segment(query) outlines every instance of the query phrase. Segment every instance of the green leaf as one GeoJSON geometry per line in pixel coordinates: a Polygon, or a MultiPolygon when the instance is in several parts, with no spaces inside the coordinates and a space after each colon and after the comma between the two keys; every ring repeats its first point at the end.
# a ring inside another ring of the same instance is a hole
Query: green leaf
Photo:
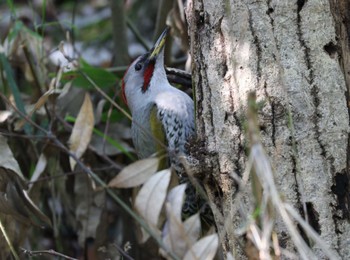
{"type": "Polygon", "coordinates": [[[10,10],[12,15],[16,16],[16,10],[14,6],[14,2],[11,0],[7,0],[7,4],[10,10]]]}
{"type": "MultiPolygon", "coordinates": [[[[21,112],[25,115],[26,114],[25,109],[25,107],[20,95],[21,95],[19,91],[18,87],[15,81],[12,69],[4,53],[0,53],[0,61],[1,67],[4,71],[5,72],[8,85],[11,90],[12,93],[16,104],[16,106],[20,112],[21,112]]],[[[32,130],[29,124],[25,124],[24,128],[26,133],[28,134],[32,133],[32,130]]]]}
{"type": "Polygon", "coordinates": [[[73,79],[73,86],[88,89],[93,89],[92,85],[89,81],[83,74],[85,73],[91,80],[95,82],[96,85],[103,89],[113,87],[116,83],[118,78],[112,73],[102,68],[93,67],[86,63],[85,61],[81,60],[80,62],[80,66],[79,70],[75,71],[67,72],[63,74],[63,78],[68,80],[73,79]]]}
{"type": "Polygon", "coordinates": [[[109,122],[113,123],[116,122],[120,122],[124,117],[125,119],[125,115],[121,112],[117,110],[113,110],[111,114],[112,115],[109,115],[109,111],[106,111],[102,113],[101,120],[103,122],[107,122],[109,119],[109,122]]]}

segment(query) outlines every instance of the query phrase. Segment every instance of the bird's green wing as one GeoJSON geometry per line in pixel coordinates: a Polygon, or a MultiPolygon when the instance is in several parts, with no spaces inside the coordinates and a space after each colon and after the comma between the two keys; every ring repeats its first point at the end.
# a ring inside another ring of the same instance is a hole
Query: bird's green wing
{"type": "Polygon", "coordinates": [[[160,170],[165,169],[169,167],[168,162],[167,153],[166,149],[167,145],[166,137],[162,123],[159,119],[157,115],[158,109],[156,105],[154,105],[151,110],[150,115],[150,126],[152,133],[152,134],[155,138],[154,142],[156,142],[156,146],[155,144],[157,155],[160,161],[159,162],[158,170],[160,170]]]}

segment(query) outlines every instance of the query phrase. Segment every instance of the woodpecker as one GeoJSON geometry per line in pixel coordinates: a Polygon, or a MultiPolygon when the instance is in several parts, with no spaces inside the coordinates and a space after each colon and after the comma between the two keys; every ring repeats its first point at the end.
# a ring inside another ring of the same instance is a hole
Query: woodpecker
{"type": "Polygon", "coordinates": [[[185,144],[194,133],[194,104],[192,99],[185,93],[171,85],[168,81],[164,66],[164,43],[169,29],[165,29],[151,50],[145,54],[139,57],[130,65],[125,74],[122,81],[122,91],[124,101],[128,106],[132,115],[132,136],[133,142],[139,157],[144,158],[149,157],[156,153],[161,153],[164,149],[162,143],[166,144],[166,151],[171,159],[177,154],[185,153],[185,144]]]}
{"type": "Polygon", "coordinates": [[[147,158],[157,153],[157,155],[164,158],[164,152],[170,160],[167,161],[163,160],[160,164],[160,168],[164,168],[169,167],[169,164],[174,168],[179,177],[179,183],[187,183],[186,196],[185,202],[183,208],[183,214],[188,216],[198,212],[201,206],[195,189],[188,179],[188,177],[181,164],[178,156],[185,155],[186,151],[185,145],[194,134],[195,130],[194,115],[194,102],[187,94],[172,86],[168,81],[164,65],[164,48],[166,37],[168,33],[168,27],[160,36],[155,44],[150,51],[139,57],[130,65],[125,74],[122,81],[122,93],[124,101],[128,106],[132,115],[132,125],[131,129],[133,142],[139,158],[147,158]]]}

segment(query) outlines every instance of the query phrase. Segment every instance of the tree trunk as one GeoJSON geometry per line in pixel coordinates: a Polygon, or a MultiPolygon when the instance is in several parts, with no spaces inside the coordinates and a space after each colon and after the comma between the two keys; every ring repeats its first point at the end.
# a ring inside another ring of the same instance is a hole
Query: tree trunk
{"type": "MultiPolygon", "coordinates": [[[[261,106],[258,117],[262,142],[270,159],[279,191],[284,200],[292,203],[331,249],[337,252],[336,258],[350,259],[349,168],[349,130],[348,89],[350,81],[349,36],[349,4],[344,0],[302,0],[286,1],[268,0],[264,1],[194,0],[188,2],[186,12],[192,49],[194,90],[199,154],[195,155],[201,162],[201,171],[206,178],[205,185],[214,213],[224,253],[233,252],[239,258],[243,254],[242,245],[246,240],[238,239],[235,232],[247,222],[240,213],[232,215],[232,208],[237,190],[233,175],[242,176],[246,168],[248,142],[245,131],[248,93],[254,91],[261,106]],[[234,228],[228,229],[227,222],[233,223],[234,228]]],[[[282,248],[293,250],[294,246],[282,222],[277,220],[279,243],[282,248]]],[[[320,259],[325,258],[322,249],[311,243],[311,248],[320,259]]]]}

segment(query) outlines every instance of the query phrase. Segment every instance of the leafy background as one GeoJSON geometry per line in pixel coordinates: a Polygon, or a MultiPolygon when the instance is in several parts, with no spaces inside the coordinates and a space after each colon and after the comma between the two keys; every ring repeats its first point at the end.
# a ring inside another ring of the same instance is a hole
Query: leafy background
{"type": "MultiPolygon", "coordinates": [[[[131,60],[149,49],[154,41],[167,24],[171,26],[173,33],[167,44],[166,62],[169,66],[185,69],[188,49],[184,16],[180,1],[146,1],[138,0],[116,1],[99,0],[81,1],[14,1],[8,0],[0,5],[0,151],[2,159],[0,167],[0,206],[0,219],[6,235],[12,243],[1,240],[1,259],[36,257],[42,259],[51,259],[56,255],[81,259],[157,258],[159,243],[152,239],[143,244],[137,243],[143,235],[139,225],[125,209],[135,212],[131,203],[137,192],[125,188],[140,185],[153,175],[157,161],[145,160],[132,165],[137,159],[130,138],[130,118],[120,95],[121,78],[131,60]],[[128,185],[114,179],[122,169],[131,164],[124,172],[133,173],[146,172],[149,176],[128,185]],[[27,189],[30,198],[39,210],[34,209],[20,196],[11,197],[10,202],[6,201],[9,191],[27,189]],[[114,189],[106,191],[107,183],[114,189]],[[40,211],[48,217],[49,221],[40,215],[40,211]],[[54,249],[51,253],[45,250],[54,249]]],[[[153,200],[165,199],[168,185],[173,186],[168,178],[165,188],[153,200]]],[[[197,227],[195,234],[194,242],[198,239],[199,232],[197,227]]],[[[153,216],[153,223],[157,224],[159,216],[153,216]]]]}

